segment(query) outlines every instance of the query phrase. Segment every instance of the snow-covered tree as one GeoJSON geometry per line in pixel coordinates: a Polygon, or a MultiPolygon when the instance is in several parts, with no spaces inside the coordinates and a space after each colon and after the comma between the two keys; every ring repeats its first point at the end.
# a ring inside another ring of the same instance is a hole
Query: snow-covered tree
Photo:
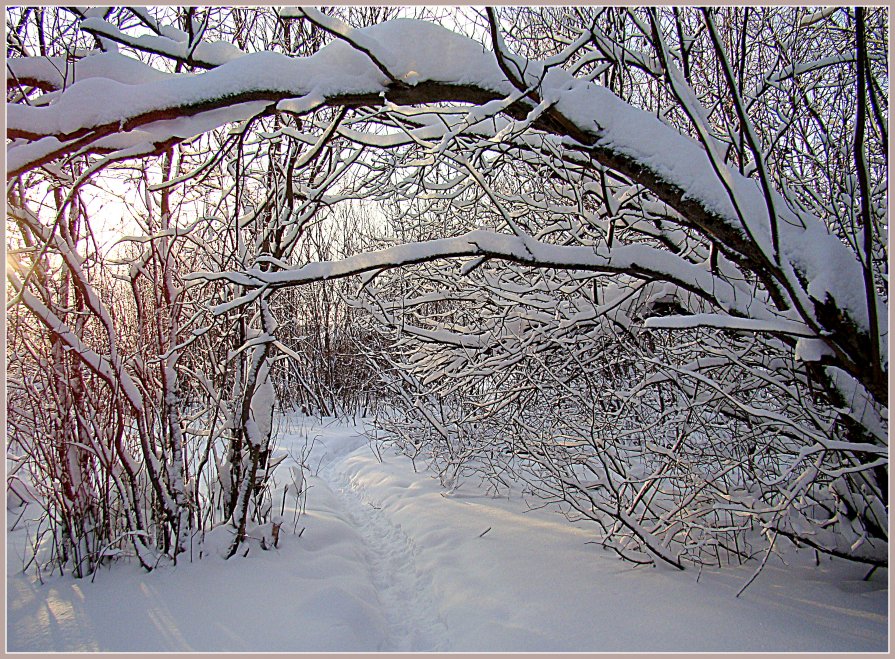
{"type": "MultiPolygon", "coordinates": [[[[149,243],[164,264],[169,242],[202,243],[193,261],[178,263],[176,287],[158,278],[157,308],[169,309],[182,294],[197,304],[191,317],[166,321],[156,356],[165,361],[169,428],[177,428],[179,369],[211,338],[224,361],[239,353],[237,375],[204,387],[225,411],[232,440],[217,472],[232,491],[226,512],[235,531],[231,554],[244,537],[250,498],[266,465],[270,428],[257,420],[274,355],[294,356],[274,309],[291,288],[347,278],[367,354],[396,400],[382,426],[409,450],[427,455],[448,480],[479,472],[496,484],[521,476],[534,491],[599,524],[606,545],[630,560],[676,564],[767,554],[781,538],[852,560],[887,565],[887,9],[635,9],[583,7],[437,11],[420,8],[411,20],[370,8],[323,12],[312,9],[11,10],[8,15],[7,200],[19,212],[10,233],[24,241],[7,281],[15,313],[40,324],[83,368],[121,392],[126,414],[139,420],[143,405],[132,364],[121,359],[92,282],[82,281],[87,307],[107,331],[89,341],[60,315],[65,304],[40,273],[58,256],[76,276],[85,250],[59,232],[60,220],[89,183],[136,165],[165,173],[145,190],[179,189],[182,225],[159,225],[149,243]],[[346,207],[367,215],[365,239],[342,240],[342,258],[310,262],[303,241],[312,225],[344,217],[346,207]],[[54,188],[66,191],[55,208],[41,201],[54,188]],[[170,172],[172,148],[180,166],[170,172]]],[[[163,454],[158,479],[151,445],[140,452],[168,520],[182,519],[176,441],[163,454]]],[[[216,368],[211,351],[202,368],[216,368]]]]}

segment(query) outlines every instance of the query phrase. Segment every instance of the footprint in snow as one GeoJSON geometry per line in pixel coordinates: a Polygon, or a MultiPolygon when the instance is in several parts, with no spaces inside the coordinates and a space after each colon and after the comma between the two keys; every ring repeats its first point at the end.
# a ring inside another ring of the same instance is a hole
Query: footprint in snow
{"type": "Polygon", "coordinates": [[[431,581],[423,578],[416,567],[412,540],[401,529],[390,522],[386,514],[363,499],[344,474],[337,473],[330,464],[321,469],[320,475],[340,498],[351,523],[362,538],[372,578],[389,625],[386,647],[380,647],[379,651],[445,651],[448,644],[447,628],[438,615],[431,589],[431,581]]]}

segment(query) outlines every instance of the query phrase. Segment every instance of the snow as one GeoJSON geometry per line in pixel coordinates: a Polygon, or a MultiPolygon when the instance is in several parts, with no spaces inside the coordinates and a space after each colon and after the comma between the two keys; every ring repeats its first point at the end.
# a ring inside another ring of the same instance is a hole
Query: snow
{"type": "Polygon", "coordinates": [[[135,37],[124,34],[113,25],[100,18],[90,17],[80,22],[81,29],[100,35],[104,35],[122,43],[146,50],[184,59],[189,56],[198,61],[213,65],[220,65],[246,54],[232,44],[220,41],[212,42],[200,42],[191,46],[186,32],[168,27],[163,28],[164,37],[147,34],[135,37]]]}
{"type": "Polygon", "coordinates": [[[6,163],[7,168],[11,171],[28,165],[29,163],[38,161],[51,154],[57,153],[66,146],[66,145],[55,137],[50,136],[41,138],[33,142],[25,143],[20,145],[13,143],[8,147],[6,163]]]}
{"type": "Polygon", "coordinates": [[[805,362],[811,362],[820,361],[826,356],[834,356],[833,352],[821,339],[800,338],[796,344],[794,354],[794,359],[805,362]]]}
{"type": "Polygon", "coordinates": [[[426,473],[417,473],[409,459],[382,450],[380,463],[358,426],[327,419],[322,423],[295,416],[279,419],[278,451],[289,455],[277,473],[279,494],[296,474],[294,458],[311,442],[308,461],[316,475],[309,476],[306,514],[296,518],[294,489],[287,493],[278,549],[264,552],[253,545],[248,556],[224,561],[212,550],[226,538],[212,538],[191,548],[193,559],[147,573],[124,561],[99,570],[94,580],[44,575],[42,586],[32,571],[21,573],[25,534],[19,529],[7,535],[7,635],[9,651],[681,651],[884,651],[887,646],[887,591],[885,570],[862,582],[866,568],[824,558],[815,568],[813,552],[788,552],[788,569],[776,558],[740,598],[734,597],[754,567],[677,571],[666,567],[634,568],[592,544],[593,527],[571,524],[551,509],[530,510],[518,494],[496,499],[469,482],[447,493],[426,473]]]}
{"type": "Polygon", "coordinates": [[[77,82],[68,88],[52,106],[37,108],[7,104],[8,127],[39,133],[68,133],[116,122],[123,122],[136,115],[187,105],[197,105],[236,95],[256,92],[285,93],[303,96],[314,90],[323,93],[336,90],[345,93],[377,92],[382,88],[372,79],[371,66],[365,56],[344,43],[335,43],[307,59],[294,59],[272,53],[251,53],[203,74],[171,76],[141,85],[124,84],[111,79],[91,78],[77,82]],[[104,103],[95,103],[96,98],[104,98],[104,103]],[[347,70],[355,73],[340,73],[347,70]]]}
{"type": "MultiPolygon", "coordinates": [[[[119,59],[107,78],[91,77],[72,84],[51,106],[38,108],[7,103],[8,125],[13,129],[42,134],[70,133],[114,122],[123,122],[138,115],[188,105],[197,105],[232,96],[256,92],[271,95],[278,93],[293,94],[295,98],[320,98],[335,95],[385,92],[388,81],[366,55],[345,42],[336,40],[308,58],[292,58],[268,51],[237,56],[215,69],[196,75],[167,75],[161,78],[143,78],[144,85],[131,84],[142,67],[136,64],[125,67],[119,59]],[[96,98],[104,98],[103,104],[94,103],[96,98]]],[[[512,91],[501,77],[494,59],[478,44],[434,24],[402,19],[352,31],[356,37],[374,44],[389,43],[388,49],[377,45],[391,71],[403,79],[442,81],[457,84],[473,83],[500,92],[512,91]]],[[[89,18],[86,22],[93,27],[104,21],[89,18]]]]}
{"type": "Polygon", "coordinates": [[[412,86],[420,81],[435,81],[461,85],[471,83],[501,93],[508,93],[512,90],[502,74],[492,53],[480,44],[436,24],[412,19],[400,18],[355,30],[336,18],[309,7],[297,8],[286,8],[279,14],[284,17],[296,17],[306,14],[313,20],[347,41],[343,44],[338,41],[326,46],[323,50],[350,43],[372,53],[394,77],[412,86]]]}
{"type": "Polygon", "coordinates": [[[275,392],[273,383],[270,377],[270,362],[265,359],[259,369],[256,388],[252,395],[250,406],[251,417],[247,426],[249,430],[249,441],[258,446],[265,445],[272,432],[275,400],[275,392]]]}
{"type": "Polygon", "coordinates": [[[225,123],[243,121],[262,112],[268,104],[260,101],[254,101],[199,113],[192,116],[185,116],[153,122],[131,132],[136,133],[146,132],[161,142],[169,136],[175,136],[181,138],[190,138],[208,131],[212,128],[225,123]]]}
{"type": "Polygon", "coordinates": [[[116,53],[96,53],[70,63],[63,57],[38,57],[10,58],[7,62],[7,80],[9,84],[18,78],[38,82],[56,89],[62,88],[64,84],[91,78],[107,78],[121,83],[135,85],[167,78],[172,75],[158,70],[136,59],[116,53]]]}
{"type": "MultiPolygon", "coordinates": [[[[676,329],[700,327],[709,327],[744,331],[763,332],[776,332],[793,335],[800,335],[813,336],[812,331],[803,323],[783,319],[771,320],[763,320],[740,318],[718,314],[701,313],[681,316],[648,317],[644,322],[644,327],[668,329],[676,329]]],[[[820,339],[807,339],[814,345],[826,346],[820,339]]],[[[803,352],[801,359],[808,361],[808,359],[803,352]]],[[[800,340],[803,346],[810,345],[806,342],[800,340]]],[[[814,350],[822,349],[815,346],[814,350]]],[[[799,354],[797,345],[797,359],[799,354]]]]}

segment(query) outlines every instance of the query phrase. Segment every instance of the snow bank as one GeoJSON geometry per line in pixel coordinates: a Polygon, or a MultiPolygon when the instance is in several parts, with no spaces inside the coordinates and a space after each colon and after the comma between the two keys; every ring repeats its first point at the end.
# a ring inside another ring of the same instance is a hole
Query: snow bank
{"type": "Polygon", "coordinates": [[[591,528],[571,525],[558,514],[543,510],[528,511],[518,499],[494,499],[468,484],[446,497],[433,479],[415,474],[404,459],[389,458],[383,465],[362,449],[343,462],[350,481],[418,543],[417,569],[429,575],[456,651],[853,651],[885,648],[887,626],[885,576],[875,585],[860,581],[866,569],[823,560],[820,568],[813,567],[813,553],[790,556],[791,571],[777,561],[738,599],[734,596],[755,568],[677,572],[667,568],[634,568],[588,542],[593,539],[591,528]]]}

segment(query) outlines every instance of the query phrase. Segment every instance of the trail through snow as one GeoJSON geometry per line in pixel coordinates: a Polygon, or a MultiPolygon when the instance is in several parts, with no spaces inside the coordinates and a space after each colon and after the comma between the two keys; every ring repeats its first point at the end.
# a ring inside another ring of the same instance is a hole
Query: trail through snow
{"type": "Polygon", "coordinates": [[[25,520],[7,534],[7,650],[41,652],[344,652],[401,651],[505,652],[884,651],[888,644],[888,587],[885,569],[864,582],[865,568],[826,558],[816,567],[812,552],[788,552],[787,566],[775,558],[740,599],[734,596],[755,567],[749,566],[681,573],[660,567],[636,569],[593,547],[591,527],[570,524],[563,516],[545,508],[531,509],[516,495],[496,498],[471,481],[447,493],[435,480],[386,447],[374,455],[360,425],[294,416],[278,420],[278,452],[286,454],[275,492],[288,528],[277,548],[227,560],[208,551],[203,559],[162,566],[148,574],[127,560],[100,569],[94,580],[22,571],[28,538],[25,520]],[[299,501],[285,480],[300,463],[308,466],[305,511],[299,516],[299,501]]]}
{"type": "Polygon", "coordinates": [[[332,461],[322,465],[318,475],[338,497],[350,522],[363,541],[365,557],[388,623],[387,645],[381,651],[444,651],[448,644],[447,628],[437,613],[431,579],[421,574],[417,566],[413,542],[399,526],[392,523],[382,511],[382,507],[368,500],[354,487],[346,474],[337,470],[332,461]]]}

